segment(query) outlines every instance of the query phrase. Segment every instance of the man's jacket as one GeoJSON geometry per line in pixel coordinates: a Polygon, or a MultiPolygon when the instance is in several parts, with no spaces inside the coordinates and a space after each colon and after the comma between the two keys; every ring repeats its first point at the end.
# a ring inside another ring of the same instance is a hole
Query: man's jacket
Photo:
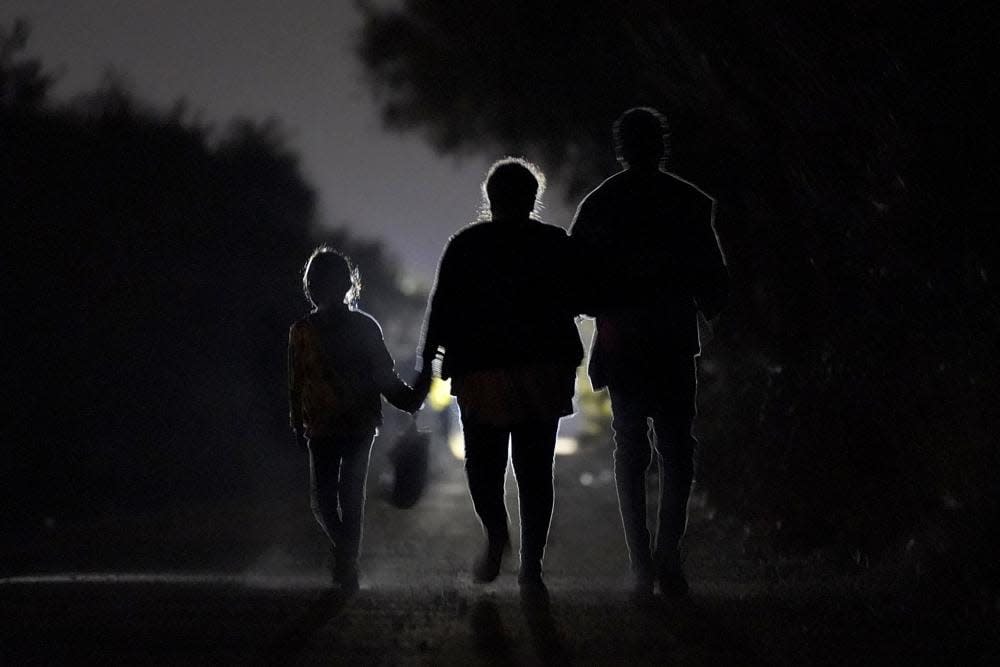
{"type": "Polygon", "coordinates": [[[585,310],[597,319],[589,371],[594,389],[617,384],[655,383],[660,379],[659,360],[701,353],[696,314],[700,310],[710,320],[723,308],[728,294],[728,272],[713,224],[714,200],[695,186],[659,169],[627,169],[608,179],[582,200],[570,231],[586,271],[584,294],[585,310]]]}

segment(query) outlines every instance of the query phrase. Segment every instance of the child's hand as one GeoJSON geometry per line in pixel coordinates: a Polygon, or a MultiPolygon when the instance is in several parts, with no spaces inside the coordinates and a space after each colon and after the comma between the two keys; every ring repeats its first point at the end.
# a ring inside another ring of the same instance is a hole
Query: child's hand
{"type": "Polygon", "coordinates": [[[429,392],[433,378],[432,372],[429,365],[425,365],[418,376],[413,385],[414,399],[413,407],[411,414],[417,412],[422,406],[429,392]]]}

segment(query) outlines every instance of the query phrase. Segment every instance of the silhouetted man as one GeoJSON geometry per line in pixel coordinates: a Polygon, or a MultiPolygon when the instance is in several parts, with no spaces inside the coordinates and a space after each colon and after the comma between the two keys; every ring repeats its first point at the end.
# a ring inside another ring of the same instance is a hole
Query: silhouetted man
{"type": "Polygon", "coordinates": [[[590,312],[597,317],[589,371],[594,389],[609,388],[613,412],[615,474],[624,530],[634,577],[634,592],[642,598],[651,594],[656,580],[663,594],[686,594],[688,587],[681,568],[679,544],[686,528],[688,499],[693,478],[696,441],[691,432],[696,409],[696,360],[700,350],[697,322],[699,309],[709,320],[716,316],[726,300],[728,279],[725,263],[713,226],[714,200],[695,186],[660,168],[667,155],[667,121],[652,108],[631,108],[613,126],[618,157],[624,168],[589,194],[579,206],[571,231],[597,285],[588,296],[590,312]],[[660,492],[655,546],[647,529],[645,472],[651,460],[649,419],[652,419],[660,492]]]}

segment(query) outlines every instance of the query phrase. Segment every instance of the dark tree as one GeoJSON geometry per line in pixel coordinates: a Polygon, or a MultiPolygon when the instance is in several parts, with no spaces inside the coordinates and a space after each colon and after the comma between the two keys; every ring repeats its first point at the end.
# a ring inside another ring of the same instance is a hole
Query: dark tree
{"type": "Polygon", "coordinates": [[[744,517],[764,517],[790,545],[840,544],[850,550],[877,551],[893,540],[926,542],[919,526],[947,524],[960,534],[980,534],[995,523],[997,487],[986,472],[999,463],[988,424],[998,416],[996,335],[1000,319],[995,292],[997,248],[992,187],[996,91],[985,63],[995,60],[997,13],[988,3],[972,2],[953,12],[907,2],[846,2],[830,6],[636,1],[624,5],[573,1],[447,2],[408,0],[395,10],[362,3],[366,19],[359,50],[390,128],[421,131],[443,152],[525,153],[559,176],[574,199],[615,169],[609,131],[613,119],[628,106],[648,104],[666,111],[672,126],[672,168],[719,198],[718,225],[734,279],[734,297],[706,357],[705,446],[701,478],[721,508],[744,517]]]}
{"type": "Polygon", "coordinates": [[[40,527],[45,516],[64,521],[112,512],[130,515],[235,498],[248,506],[258,496],[278,495],[300,486],[301,459],[288,430],[285,364],[288,326],[309,309],[301,290],[301,269],[313,245],[331,241],[358,259],[366,285],[361,305],[379,313],[389,330],[408,333],[407,351],[419,326],[421,297],[404,294],[394,263],[377,242],[358,241],[342,230],[325,233],[315,227],[315,196],[275,121],[236,120],[221,134],[189,119],[182,103],[167,111],[149,108],[116,81],[67,105],[48,104],[43,93],[50,79],[37,63],[18,60],[24,28],[15,28],[0,46],[0,206],[5,324],[3,403],[6,409],[2,438],[6,453],[0,502],[3,526],[40,527]]]}
{"type": "Polygon", "coordinates": [[[19,56],[26,46],[30,33],[29,25],[24,20],[16,20],[10,28],[0,25],[0,107],[8,111],[20,109],[35,109],[41,106],[45,100],[51,86],[55,80],[54,76],[43,71],[40,61],[33,59],[24,59],[19,56]]]}

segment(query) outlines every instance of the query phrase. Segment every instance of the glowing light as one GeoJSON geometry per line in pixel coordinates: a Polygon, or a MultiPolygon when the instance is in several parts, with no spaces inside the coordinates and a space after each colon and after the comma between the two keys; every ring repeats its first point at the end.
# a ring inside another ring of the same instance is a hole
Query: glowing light
{"type": "Polygon", "coordinates": [[[558,456],[563,456],[576,454],[579,450],[579,444],[577,438],[563,437],[557,437],[555,445],[555,454],[558,456]]]}
{"type": "MultiPolygon", "coordinates": [[[[556,439],[555,450],[555,455],[560,456],[573,455],[579,452],[579,444],[577,438],[564,437],[560,437],[556,439]]],[[[449,450],[454,457],[459,460],[464,460],[464,439],[461,431],[455,431],[449,435],[448,442],[448,446],[449,450]]]]}
{"type": "Polygon", "coordinates": [[[459,460],[464,460],[464,439],[462,434],[459,430],[455,432],[451,433],[448,439],[448,446],[450,451],[455,458],[459,460]]]}
{"type": "Polygon", "coordinates": [[[450,406],[452,399],[450,391],[450,380],[442,380],[438,378],[434,378],[427,400],[430,407],[436,412],[440,412],[446,409],[450,406]]]}

